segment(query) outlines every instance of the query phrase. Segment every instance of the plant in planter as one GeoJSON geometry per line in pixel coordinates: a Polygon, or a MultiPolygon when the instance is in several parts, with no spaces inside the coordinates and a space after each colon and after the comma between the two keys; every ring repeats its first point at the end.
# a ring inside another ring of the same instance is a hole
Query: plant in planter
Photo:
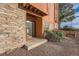
{"type": "Polygon", "coordinates": [[[64,33],[63,32],[51,31],[46,30],[46,34],[45,38],[49,40],[47,41],[51,41],[58,42],[62,40],[64,36],[64,33]]]}

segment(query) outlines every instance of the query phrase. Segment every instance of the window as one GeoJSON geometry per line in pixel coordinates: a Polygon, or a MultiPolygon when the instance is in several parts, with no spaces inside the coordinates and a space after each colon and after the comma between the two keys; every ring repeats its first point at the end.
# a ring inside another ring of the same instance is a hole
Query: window
{"type": "Polygon", "coordinates": [[[44,30],[49,30],[49,23],[45,21],[44,24],[44,30]]]}

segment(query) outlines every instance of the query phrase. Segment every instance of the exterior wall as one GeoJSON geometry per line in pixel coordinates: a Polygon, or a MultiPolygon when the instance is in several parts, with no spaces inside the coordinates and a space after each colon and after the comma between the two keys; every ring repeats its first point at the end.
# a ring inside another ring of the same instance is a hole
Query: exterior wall
{"type": "Polygon", "coordinates": [[[19,8],[18,9],[18,4],[0,4],[0,53],[2,53],[11,49],[12,49],[20,47],[25,44],[26,40],[26,33],[25,29],[27,29],[25,27],[26,15],[25,11],[19,8]]]}
{"type": "Polygon", "coordinates": [[[43,18],[43,24],[46,20],[49,24],[49,30],[51,30],[55,29],[55,4],[53,3],[51,4],[50,2],[48,5],[48,15],[44,17],[43,18]]]}

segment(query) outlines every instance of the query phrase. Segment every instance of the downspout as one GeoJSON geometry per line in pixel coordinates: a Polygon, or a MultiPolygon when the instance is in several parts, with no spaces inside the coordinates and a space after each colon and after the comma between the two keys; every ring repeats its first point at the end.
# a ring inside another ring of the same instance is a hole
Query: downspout
{"type": "Polygon", "coordinates": [[[58,9],[57,7],[58,11],[58,28],[60,31],[60,23],[61,21],[59,17],[60,17],[59,14],[59,2],[57,5],[58,9]]]}

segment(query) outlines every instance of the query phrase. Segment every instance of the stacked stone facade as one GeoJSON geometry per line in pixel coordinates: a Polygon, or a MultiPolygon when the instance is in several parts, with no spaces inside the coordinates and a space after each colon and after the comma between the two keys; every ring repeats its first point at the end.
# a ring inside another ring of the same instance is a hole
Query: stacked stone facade
{"type": "Polygon", "coordinates": [[[8,51],[12,49],[20,47],[26,43],[26,29],[25,25],[27,24],[25,24],[26,18],[26,11],[19,8],[18,5],[19,4],[0,4],[0,53],[2,53],[6,51],[8,51]]]}

